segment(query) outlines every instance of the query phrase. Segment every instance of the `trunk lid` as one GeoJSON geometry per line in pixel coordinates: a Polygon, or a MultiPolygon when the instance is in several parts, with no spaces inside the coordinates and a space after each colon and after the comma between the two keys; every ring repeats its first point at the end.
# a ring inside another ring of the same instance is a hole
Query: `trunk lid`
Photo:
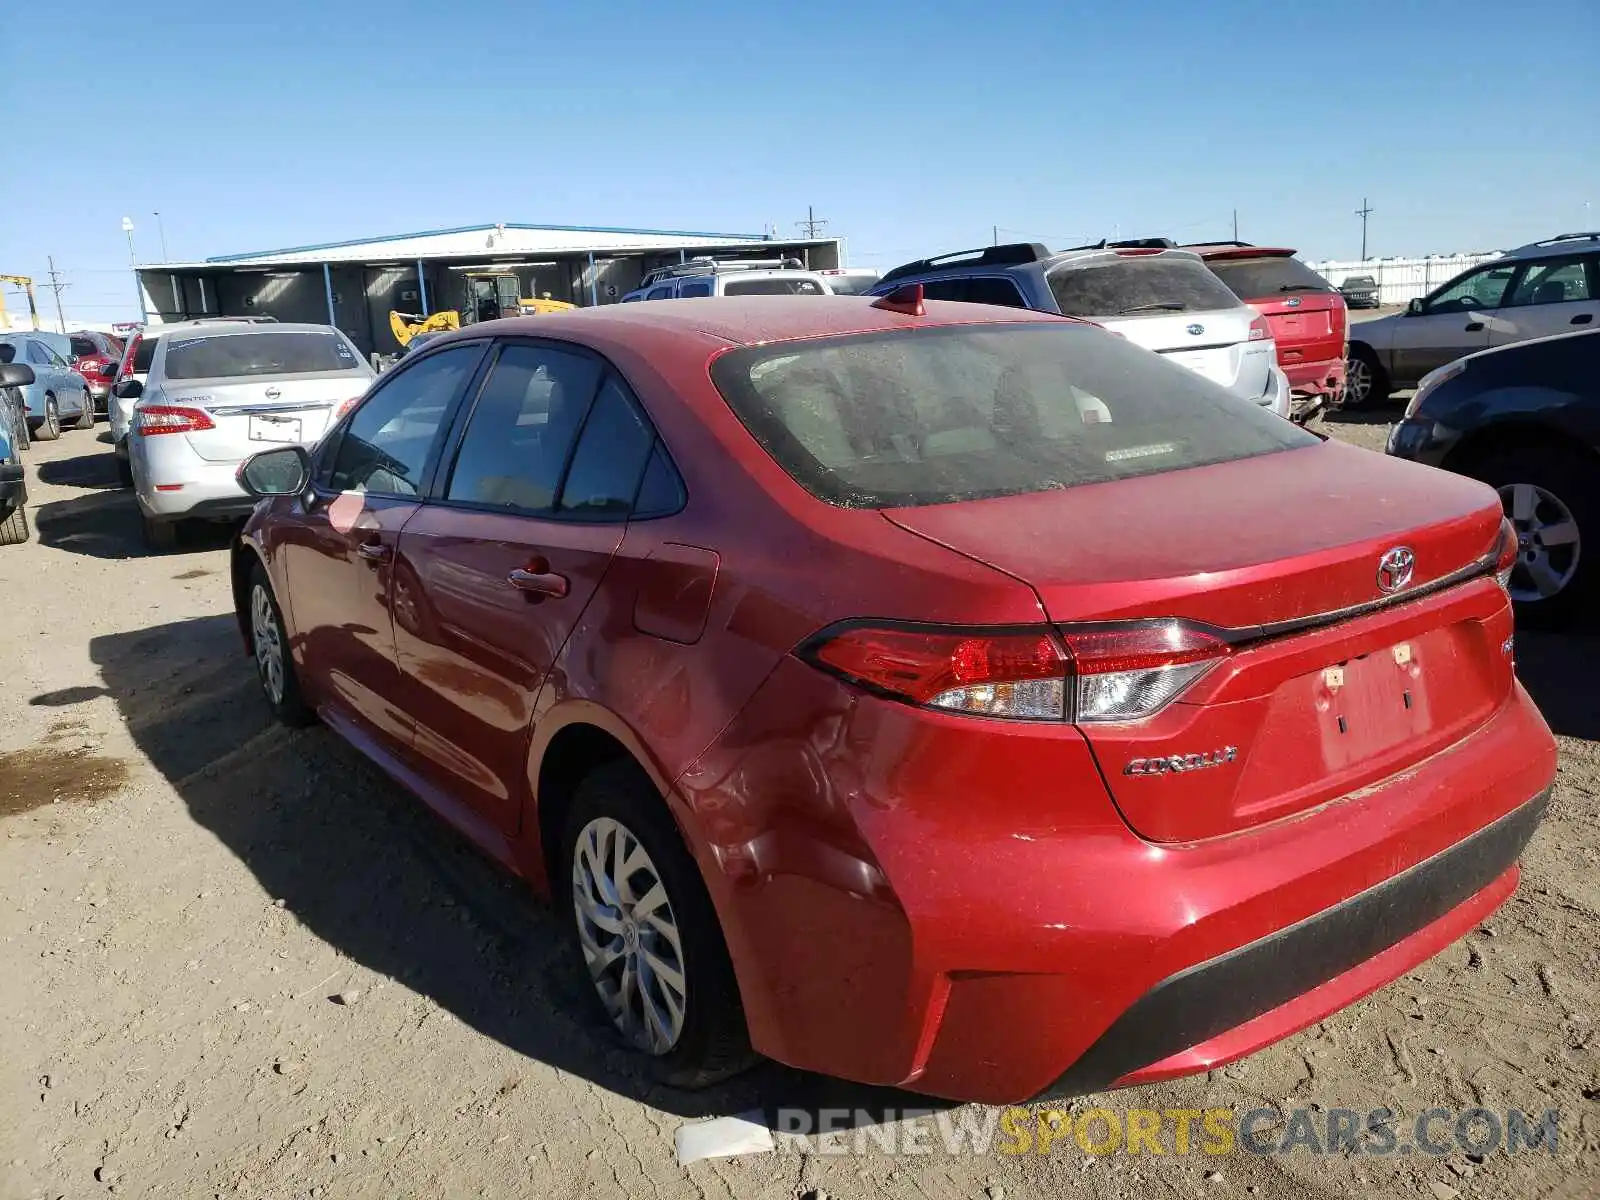
{"type": "Polygon", "coordinates": [[[312,445],[325,431],[333,413],[341,403],[364,392],[370,378],[341,371],[307,374],[173,381],[161,403],[202,409],[210,416],[215,428],[186,433],[189,444],[200,457],[209,461],[238,461],[259,450],[282,444],[312,445]]]}
{"type": "Polygon", "coordinates": [[[1279,364],[1286,370],[1305,364],[1343,358],[1347,332],[1346,304],[1336,289],[1294,257],[1289,249],[1239,248],[1204,253],[1208,266],[1240,298],[1266,319],[1278,352],[1279,364]]]}
{"type": "Polygon", "coordinates": [[[1238,380],[1249,345],[1249,329],[1253,313],[1244,307],[1221,311],[1145,314],[1098,318],[1097,323],[1146,349],[1153,351],[1231,390],[1238,380]]]}
{"type": "Polygon", "coordinates": [[[1049,619],[1057,623],[1177,617],[1233,631],[1234,649],[1169,705],[1145,721],[1082,725],[1114,798],[1131,828],[1155,842],[1177,842],[1220,836],[1313,807],[1375,784],[1458,739],[1492,714],[1512,688],[1510,603],[1489,574],[1433,590],[1494,552],[1502,515],[1496,494],[1476,482],[1333,442],[1226,463],[1056,491],[883,512],[899,526],[1010,574],[1034,587],[1049,619]],[[1377,581],[1380,556],[1401,545],[1415,554],[1414,576],[1389,604],[1377,581]]]}

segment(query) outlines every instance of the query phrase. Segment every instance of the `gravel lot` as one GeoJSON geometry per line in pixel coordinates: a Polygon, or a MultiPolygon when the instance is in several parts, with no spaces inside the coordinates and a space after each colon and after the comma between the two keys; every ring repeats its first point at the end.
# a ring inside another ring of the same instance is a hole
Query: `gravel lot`
{"type": "MultiPolygon", "coordinates": [[[[28,457],[36,540],[0,551],[0,930],[6,1022],[0,1035],[0,1197],[540,1197],[937,1198],[1269,1196],[1575,1197],[1600,1195],[1600,858],[1599,641],[1518,636],[1521,671],[1562,740],[1562,768],[1551,814],[1529,848],[1521,891],[1491,922],[1423,968],[1320,1026],[1211,1076],[1078,1102],[1076,1107],[1390,1107],[1411,1117],[1432,1106],[1562,1111],[1558,1152],[1465,1156],[1087,1156],[1067,1141],[1044,1156],[777,1153],[679,1166],[672,1135],[686,1121],[765,1106],[916,1107],[926,1102],[767,1067],[712,1092],[681,1096],[649,1085],[594,1030],[549,916],[329,733],[269,727],[232,623],[223,533],[162,558],[142,554],[131,496],[116,489],[109,447],[92,432],[70,432],[28,457]]],[[[1326,423],[1333,435],[1378,449],[1393,408],[1326,423]]]]}

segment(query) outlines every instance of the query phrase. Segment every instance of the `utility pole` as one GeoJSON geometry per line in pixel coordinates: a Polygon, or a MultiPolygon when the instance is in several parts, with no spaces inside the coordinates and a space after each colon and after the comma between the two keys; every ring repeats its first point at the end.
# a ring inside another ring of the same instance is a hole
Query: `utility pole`
{"type": "Polygon", "coordinates": [[[170,261],[168,254],[164,231],[164,225],[159,211],[154,211],[152,215],[154,216],[157,222],[163,263],[170,261]]]}
{"type": "Polygon", "coordinates": [[[1368,218],[1373,211],[1370,207],[1368,200],[1364,196],[1362,208],[1355,210],[1355,214],[1362,218],[1361,260],[1364,264],[1367,260],[1367,238],[1368,218]]]}
{"type": "Polygon", "coordinates": [[[819,230],[828,223],[826,219],[815,218],[813,206],[808,205],[808,218],[804,221],[796,223],[799,228],[803,229],[807,238],[812,239],[816,238],[819,230]]]}
{"type": "Polygon", "coordinates": [[[66,287],[71,285],[59,281],[58,274],[53,262],[53,256],[47,256],[47,261],[49,265],[50,284],[48,286],[54,291],[58,317],[59,333],[66,334],[66,327],[61,300],[61,291],[66,287]]]}
{"type": "Polygon", "coordinates": [[[992,245],[998,246],[998,226],[996,225],[992,227],[992,245]]]}
{"type": "Polygon", "coordinates": [[[1238,216],[1238,212],[1236,208],[1232,210],[1233,239],[1236,243],[1239,239],[1238,216]]]}

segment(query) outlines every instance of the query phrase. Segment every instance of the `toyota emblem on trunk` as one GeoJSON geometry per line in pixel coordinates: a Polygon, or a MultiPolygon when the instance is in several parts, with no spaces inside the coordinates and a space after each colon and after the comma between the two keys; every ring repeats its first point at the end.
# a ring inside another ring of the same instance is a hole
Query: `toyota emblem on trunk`
{"type": "Polygon", "coordinates": [[[1387,594],[1394,593],[1402,589],[1412,580],[1415,564],[1415,555],[1409,547],[1402,546],[1389,549],[1379,560],[1377,575],[1377,582],[1381,591],[1387,594]]]}
{"type": "Polygon", "coordinates": [[[1191,324],[1187,326],[1187,331],[1190,335],[1197,336],[1202,335],[1205,331],[1205,327],[1200,324],[1191,324]]]}

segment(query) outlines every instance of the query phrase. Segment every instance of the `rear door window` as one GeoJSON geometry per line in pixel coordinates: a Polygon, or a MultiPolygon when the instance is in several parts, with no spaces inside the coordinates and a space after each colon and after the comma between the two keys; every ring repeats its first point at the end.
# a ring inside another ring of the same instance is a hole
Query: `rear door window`
{"type": "Polygon", "coordinates": [[[705,297],[712,295],[712,284],[710,280],[694,280],[683,284],[680,294],[682,298],[705,297]]]}
{"type": "Polygon", "coordinates": [[[713,364],[712,378],[730,406],[762,446],[796,481],[823,500],[845,507],[898,507],[1051,490],[1194,467],[1318,444],[1315,436],[1198,376],[1103,330],[1063,323],[932,327],[750,347],[726,353],[713,364]]]}
{"type": "Polygon", "coordinates": [[[1259,258],[1208,260],[1207,266],[1240,300],[1262,300],[1279,298],[1286,295],[1334,291],[1333,285],[1297,259],[1287,256],[1264,256],[1259,258]]]}
{"type": "Polygon", "coordinates": [[[825,290],[813,279],[761,278],[757,279],[728,279],[723,286],[723,294],[728,296],[743,295],[823,295],[825,290]]]}
{"type": "Polygon", "coordinates": [[[70,338],[71,353],[81,358],[100,354],[100,348],[92,339],[81,336],[75,336],[70,338]]]}
{"type": "Polygon", "coordinates": [[[551,510],[574,439],[589,409],[601,376],[601,363],[587,356],[543,346],[513,343],[503,347],[474,405],[444,494],[447,500],[523,513],[545,513],[551,510]]]}
{"type": "Polygon", "coordinates": [[[204,379],[348,371],[360,369],[362,361],[345,338],[334,332],[269,330],[236,332],[171,339],[164,362],[164,376],[170,379],[204,379]]]}
{"type": "Polygon", "coordinates": [[[631,401],[615,374],[608,376],[584,424],[560,493],[559,512],[572,517],[596,519],[624,517],[630,512],[655,440],[654,431],[631,401]]]}
{"type": "Polygon", "coordinates": [[[1215,311],[1238,308],[1240,301],[1199,259],[1169,255],[1119,255],[1081,265],[1066,262],[1047,272],[1048,283],[1062,314],[1084,317],[1104,317],[1145,312],[1215,311]]]}
{"type": "Polygon", "coordinates": [[[1535,261],[1528,264],[1519,280],[1504,301],[1502,307],[1552,304],[1589,300],[1591,293],[1585,260],[1579,257],[1535,261]]]}
{"type": "Polygon", "coordinates": [[[138,342],[134,353],[131,371],[140,374],[148,374],[160,340],[158,337],[142,337],[138,342]]]}

